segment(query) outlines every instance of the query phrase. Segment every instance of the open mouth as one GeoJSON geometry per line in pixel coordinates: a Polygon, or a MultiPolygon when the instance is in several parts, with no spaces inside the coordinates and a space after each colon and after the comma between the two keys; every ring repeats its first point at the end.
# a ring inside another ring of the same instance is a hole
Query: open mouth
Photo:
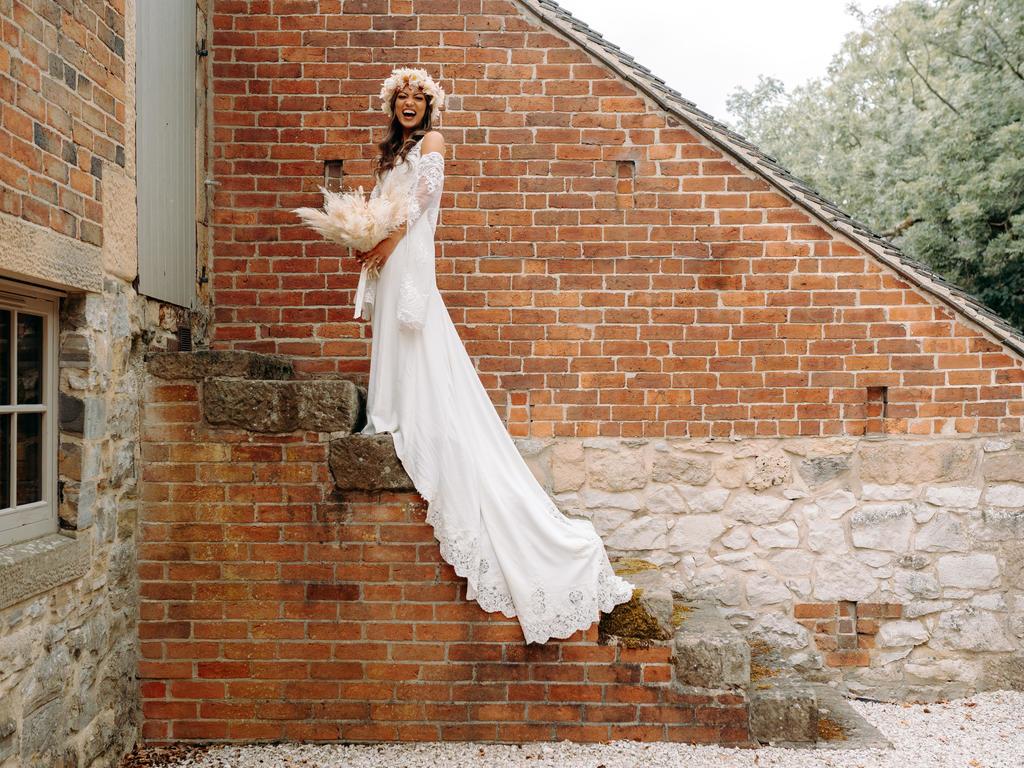
{"type": "Polygon", "coordinates": [[[416,113],[415,110],[407,109],[402,111],[402,115],[405,117],[415,117],[416,113]]]}

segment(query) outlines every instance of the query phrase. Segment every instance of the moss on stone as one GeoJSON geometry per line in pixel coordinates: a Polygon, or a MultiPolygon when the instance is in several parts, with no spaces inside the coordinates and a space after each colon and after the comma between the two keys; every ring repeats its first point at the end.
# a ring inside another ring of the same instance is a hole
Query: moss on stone
{"type": "Polygon", "coordinates": [[[685,614],[692,610],[688,605],[678,603],[674,605],[671,619],[671,623],[674,628],[678,628],[682,623],[685,618],[685,614]]]}
{"type": "Polygon", "coordinates": [[[633,559],[627,558],[616,561],[613,565],[616,574],[621,576],[633,574],[649,570],[656,570],[658,565],[642,559],[633,559]]]}
{"type": "Polygon", "coordinates": [[[599,636],[603,638],[616,637],[621,645],[628,647],[645,647],[654,641],[662,641],[668,639],[668,634],[642,604],[643,588],[635,588],[630,600],[617,606],[609,613],[602,615],[599,624],[599,636]]]}

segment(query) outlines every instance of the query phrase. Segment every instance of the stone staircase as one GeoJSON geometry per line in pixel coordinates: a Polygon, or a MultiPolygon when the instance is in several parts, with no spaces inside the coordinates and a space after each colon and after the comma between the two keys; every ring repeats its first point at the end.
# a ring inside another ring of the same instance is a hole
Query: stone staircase
{"type": "MultiPolygon", "coordinates": [[[[453,735],[484,741],[511,741],[560,738],[595,740],[622,738],[724,743],[743,746],[771,744],[819,748],[884,746],[889,743],[828,686],[804,680],[766,646],[749,643],[712,605],[690,601],[670,588],[666,577],[650,562],[626,559],[615,562],[616,570],[637,586],[632,600],[604,616],[592,631],[541,647],[522,644],[515,621],[484,613],[464,599],[464,585],[440,559],[423,518],[426,504],[404,503],[398,512],[393,500],[420,498],[395,454],[390,435],[356,435],[365,423],[365,390],[348,379],[298,379],[286,358],[252,353],[202,351],[157,354],[148,361],[149,373],[172,402],[179,390],[197,406],[197,422],[181,433],[208,444],[222,436],[225,443],[281,439],[299,432],[330,445],[326,452],[334,494],[340,505],[338,539],[349,561],[338,567],[352,574],[373,574],[370,584],[356,576],[337,577],[337,583],[307,585],[307,593],[340,594],[341,621],[362,643],[339,646],[332,657],[351,665],[344,672],[387,676],[388,668],[375,663],[370,670],[360,653],[382,663],[396,657],[444,662],[415,667],[417,677],[395,683],[380,705],[364,704],[366,718],[469,718],[460,730],[431,729],[425,724],[339,727],[343,740],[428,739],[453,735]],[[425,617],[415,631],[403,632],[393,619],[414,608],[425,617]],[[447,664],[471,677],[471,687],[445,680],[447,664]],[[365,601],[377,601],[374,612],[356,610],[365,601]],[[436,703],[417,700],[418,690],[436,703]],[[413,593],[415,606],[403,603],[413,593]]],[[[381,680],[364,681],[365,690],[381,691],[381,680]]],[[[166,399],[157,408],[183,409],[166,399]]],[[[345,711],[365,712],[352,702],[345,711]]]]}

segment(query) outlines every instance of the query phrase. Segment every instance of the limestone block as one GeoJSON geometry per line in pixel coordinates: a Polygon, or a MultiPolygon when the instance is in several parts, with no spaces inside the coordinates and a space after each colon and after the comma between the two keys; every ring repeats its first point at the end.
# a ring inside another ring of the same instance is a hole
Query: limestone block
{"type": "Polygon", "coordinates": [[[706,552],[714,541],[724,532],[726,527],[721,517],[717,515],[688,515],[677,519],[669,535],[668,545],[670,550],[675,551],[706,552]]]}
{"type": "Polygon", "coordinates": [[[799,530],[796,524],[790,520],[778,525],[762,528],[755,528],[752,534],[759,546],[766,548],[796,548],[799,543],[799,530]]]}
{"type": "Polygon", "coordinates": [[[751,543],[751,537],[744,526],[734,526],[720,541],[726,548],[738,550],[743,549],[751,543]]]}
{"type": "Polygon", "coordinates": [[[1024,507],[1012,507],[986,506],[979,510],[972,510],[969,525],[971,535],[975,540],[988,542],[1017,541],[1024,539],[1024,507]]]}
{"type": "Polygon", "coordinates": [[[876,637],[877,644],[881,647],[896,647],[910,645],[917,645],[927,641],[929,637],[929,633],[922,622],[917,620],[899,620],[895,621],[887,621],[882,624],[876,637]]]}
{"type": "Polygon", "coordinates": [[[849,491],[839,489],[816,499],[815,505],[831,519],[838,519],[858,505],[858,501],[854,494],[849,491]]]}
{"type": "Polygon", "coordinates": [[[904,500],[911,499],[917,494],[918,490],[917,486],[910,484],[881,485],[872,483],[863,483],[860,496],[862,501],[881,501],[904,500]]]}
{"type": "Polygon", "coordinates": [[[842,600],[861,601],[870,597],[878,589],[878,583],[869,568],[849,557],[826,556],[819,559],[815,566],[814,579],[814,596],[818,601],[830,602],[842,600]]]}
{"type": "Polygon", "coordinates": [[[778,453],[755,457],[754,468],[746,483],[749,487],[757,491],[761,491],[773,486],[785,483],[790,475],[791,468],[789,459],[783,454],[778,453]]]}
{"type": "MultiPolygon", "coordinates": [[[[632,519],[632,513],[627,510],[609,508],[607,509],[599,509],[591,511],[591,518],[596,530],[607,543],[612,534],[622,526],[632,519]]],[[[633,547],[626,547],[630,549],[633,547]]]]}
{"type": "Polygon", "coordinates": [[[680,482],[698,486],[706,485],[714,475],[710,464],[707,460],[686,455],[686,448],[676,448],[661,444],[655,448],[651,478],[656,482],[670,483],[675,482],[680,482]]]}
{"type": "Polygon", "coordinates": [[[861,509],[857,510],[851,518],[851,533],[854,546],[863,548],[899,552],[904,551],[908,548],[911,534],[914,529],[914,521],[913,517],[914,505],[910,503],[879,503],[864,505],[861,509]]]}
{"type": "Polygon", "coordinates": [[[773,523],[781,519],[793,502],[787,499],[770,496],[765,496],[747,493],[741,493],[732,499],[727,508],[727,512],[733,519],[758,525],[773,523]]]}
{"type": "Polygon", "coordinates": [[[358,429],[363,418],[363,392],[354,382],[346,380],[256,381],[231,378],[215,378],[207,381],[203,388],[203,410],[205,419],[212,425],[227,425],[255,432],[277,433],[304,430],[327,432],[352,432],[358,429]]]}
{"type": "Polygon", "coordinates": [[[645,516],[638,518],[632,519],[622,524],[611,534],[605,538],[605,542],[608,546],[621,550],[638,550],[661,549],[665,547],[668,530],[668,523],[665,518],[656,516],[645,516]]]}
{"type": "Polygon", "coordinates": [[[966,479],[972,472],[976,463],[976,450],[973,444],[923,441],[863,443],[858,444],[859,475],[862,482],[890,485],[905,482],[911,477],[915,483],[944,482],[966,479]]]}
{"type": "Polygon", "coordinates": [[[966,552],[969,548],[969,542],[963,525],[952,514],[941,512],[936,515],[934,519],[918,531],[915,538],[915,549],[930,552],[966,552]]]}
{"type": "Polygon", "coordinates": [[[745,476],[744,463],[734,458],[728,458],[718,462],[714,469],[714,475],[718,482],[726,489],[734,489],[743,485],[745,476]]]}
{"type": "Polygon", "coordinates": [[[997,559],[994,555],[986,553],[977,553],[965,555],[945,555],[938,558],[937,563],[939,581],[943,586],[970,589],[983,589],[992,587],[997,585],[999,580],[999,571],[997,559]]]}
{"type": "Polygon", "coordinates": [[[670,485],[649,487],[644,506],[650,513],[668,515],[679,515],[687,512],[687,505],[683,498],[676,488],[670,485]]]}
{"type": "Polygon", "coordinates": [[[844,455],[833,455],[808,458],[801,461],[798,466],[798,472],[811,488],[817,488],[842,475],[849,470],[849,457],[844,455]]]}
{"type": "Polygon", "coordinates": [[[933,486],[926,489],[925,496],[926,501],[937,506],[967,509],[976,508],[981,496],[981,489],[970,486],[933,486]]]}
{"type": "Polygon", "coordinates": [[[932,642],[938,648],[992,652],[1014,650],[1016,646],[1007,633],[1006,622],[992,613],[978,609],[972,606],[967,606],[940,614],[932,642]]]}
{"type": "Polygon", "coordinates": [[[982,464],[982,473],[986,481],[993,482],[1017,482],[1024,483],[1024,451],[1016,450],[984,456],[982,464]]]}
{"type": "Polygon", "coordinates": [[[1007,483],[988,486],[985,490],[985,503],[991,505],[1001,507],[1021,508],[1024,507],[1024,485],[1018,484],[1007,483]]]}
{"type": "Polygon", "coordinates": [[[752,607],[759,607],[788,601],[792,600],[793,596],[789,589],[775,577],[765,572],[761,572],[748,577],[745,584],[746,588],[747,600],[752,607]]]}
{"type": "Polygon", "coordinates": [[[586,471],[583,446],[578,442],[561,442],[554,445],[551,454],[552,489],[556,493],[579,490],[586,481],[586,471]]]}
{"type": "Polygon", "coordinates": [[[833,519],[817,505],[810,505],[804,510],[807,521],[808,531],[807,543],[809,548],[816,552],[823,552],[836,553],[846,551],[847,547],[845,531],[841,522],[833,519]]]}
{"type": "Polygon", "coordinates": [[[894,576],[895,594],[900,600],[921,599],[932,599],[941,596],[941,588],[937,579],[930,573],[919,571],[897,571],[894,576]]]}
{"type": "Polygon", "coordinates": [[[342,490],[377,491],[412,491],[416,489],[395,452],[392,436],[388,433],[373,435],[350,435],[330,441],[329,465],[337,487],[342,490]]]}
{"type": "Polygon", "coordinates": [[[681,485],[676,487],[682,495],[685,500],[690,512],[694,514],[709,514],[719,512],[724,508],[730,493],[729,488],[702,489],[681,485]]]}
{"type": "Polygon", "coordinates": [[[630,492],[610,493],[610,492],[585,488],[580,495],[583,505],[589,508],[612,508],[639,511],[643,506],[642,497],[637,493],[630,492]]]}
{"type": "Polygon", "coordinates": [[[749,630],[750,636],[762,640],[772,647],[787,650],[798,650],[806,648],[810,640],[810,633],[806,628],[788,617],[777,613],[768,613],[760,616],[749,630]]]}
{"type": "Polygon", "coordinates": [[[953,606],[953,602],[949,600],[916,600],[903,603],[902,617],[910,619],[950,610],[953,606]]]}
{"type": "Polygon", "coordinates": [[[585,452],[588,486],[614,492],[618,492],[642,488],[648,483],[648,473],[645,466],[643,451],[638,448],[617,447],[612,449],[588,448],[585,452]]]}
{"type": "Polygon", "coordinates": [[[1005,546],[1003,550],[1004,576],[1007,582],[1012,586],[1020,590],[1024,590],[1024,542],[1015,542],[1005,546]]]}

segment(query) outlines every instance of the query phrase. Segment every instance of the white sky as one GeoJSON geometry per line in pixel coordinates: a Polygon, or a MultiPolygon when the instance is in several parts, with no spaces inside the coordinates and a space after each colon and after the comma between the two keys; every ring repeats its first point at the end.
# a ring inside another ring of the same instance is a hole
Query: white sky
{"type": "MultiPolygon", "coordinates": [[[[735,118],[726,109],[726,98],[736,86],[752,87],[760,73],[782,79],[788,89],[826,72],[826,67],[847,33],[860,28],[855,18],[844,10],[850,0],[556,0],[560,5],[631,56],[704,111],[730,124],[735,118]]],[[[858,5],[865,12],[893,4],[882,0],[859,0],[858,5]]]]}

